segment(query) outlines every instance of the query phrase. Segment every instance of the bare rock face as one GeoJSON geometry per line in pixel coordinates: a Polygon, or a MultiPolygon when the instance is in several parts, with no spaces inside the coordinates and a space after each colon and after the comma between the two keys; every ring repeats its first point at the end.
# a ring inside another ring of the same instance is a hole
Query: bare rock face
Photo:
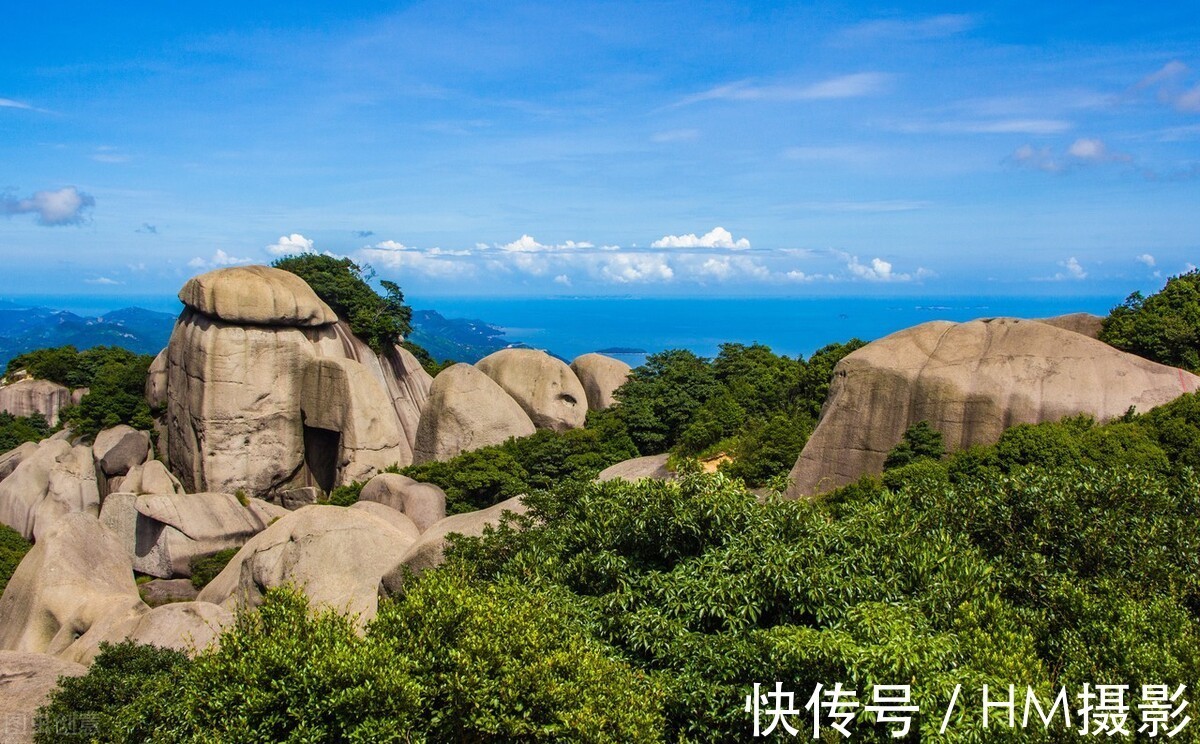
{"type": "Polygon", "coordinates": [[[190,577],[192,561],[230,548],[242,546],[249,538],[265,529],[272,521],[289,513],[286,509],[257,499],[248,499],[245,506],[233,495],[212,493],[182,495],[146,495],[137,497],[134,502],[134,543],[125,547],[131,552],[134,570],[161,578],[190,577]]]}
{"type": "Polygon", "coordinates": [[[571,362],[570,368],[576,375],[585,391],[589,410],[603,410],[613,405],[616,401],[613,394],[628,378],[632,368],[623,361],[597,353],[590,353],[579,356],[571,362]]]}
{"type": "Polygon", "coordinates": [[[522,408],[504,389],[476,367],[466,364],[456,364],[440,373],[433,381],[426,409],[421,418],[417,433],[414,457],[416,463],[448,460],[463,452],[502,443],[512,437],[528,436],[535,432],[534,424],[522,408]]]}
{"type": "Polygon", "coordinates": [[[405,539],[414,542],[420,537],[420,531],[412,519],[403,513],[377,502],[360,500],[348,508],[355,510],[363,511],[386,522],[403,534],[405,539]]]}
{"type": "Polygon", "coordinates": [[[48,439],[39,444],[38,448],[20,462],[9,476],[0,482],[0,522],[20,532],[28,540],[39,540],[64,515],[83,512],[94,518],[99,514],[100,496],[91,447],[73,446],[60,439],[48,439]]]}
{"type": "Polygon", "coordinates": [[[674,473],[667,468],[669,454],[661,454],[635,458],[617,463],[606,468],[599,473],[597,480],[601,482],[618,479],[634,482],[645,479],[662,480],[668,480],[674,478],[674,473]]]}
{"type": "Polygon", "coordinates": [[[148,606],[152,608],[172,603],[195,601],[199,592],[189,579],[154,579],[139,586],[139,592],[148,606]]]}
{"type": "Polygon", "coordinates": [[[544,352],[528,349],[502,349],[480,360],[476,366],[509,394],[529,416],[536,427],[562,431],[582,427],[585,422],[588,404],[586,393],[575,374],[566,364],[544,352]]]}
{"type": "Polygon", "coordinates": [[[446,493],[435,484],[421,483],[405,476],[391,473],[383,473],[372,478],[363,488],[360,495],[360,502],[372,502],[384,505],[408,516],[421,533],[446,516],[446,493]]]}
{"type": "Polygon", "coordinates": [[[382,589],[391,592],[399,591],[408,575],[417,575],[442,563],[445,559],[445,551],[448,536],[453,533],[472,537],[481,536],[487,527],[499,525],[504,512],[523,514],[529,509],[518,495],[486,509],[446,517],[422,533],[419,539],[408,548],[382,579],[382,589]]]}
{"type": "Polygon", "coordinates": [[[1121,416],[1131,405],[1143,412],[1200,387],[1197,376],[1125,353],[1081,334],[1041,322],[999,318],[957,324],[941,321],[923,324],[888,336],[850,354],[839,363],[817,427],[793,468],[788,496],[794,498],[823,493],[853,481],[862,475],[881,472],[884,460],[910,425],[925,419],[941,433],[948,451],[996,442],[1006,428],[1021,423],[1038,423],[1084,413],[1102,421],[1121,416]]]}
{"type": "Polygon", "coordinates": [[[157,411],[167,405],[167,392],[168,370],[167,350],[163,349],[156,356],[148,370],[147,380],[145,388],[145,397],[151,409],[157,411]]]}
{"type": "Polygon", "coordinates": [[[192,655],[213,645],[223,630],[234,623],[234,615],[229,610],[211,603],[196,601],[187,601],[161,605],[151,609],[144,605],[127,613],[111,615],[95,625],[59,656],[83,664],[89,664],[99,653],[101,643],[116,644],[127,640],[141,644],[176,650],[192,655]]]}
{"type": "MultiPolygon", "coordinates": [[[[190,280],[179,294],[185,305],[166,351],[166,437],[169,462],[188,490],[230,492],[243,489],[250,495],[266,498],[290,489],[318,486],[325,490],[366,478],[390,464],[410,465],[419,417],[432,380],[411,355],[396,347],[376,355],[294,274],[265,266],[217,270],[190,280]]],[[[151,398],[158,395],[157,381],[147,389],[151,398]]]]}
{"type": "Polygon", "coordinates": [[[1073,313],[1064,315],[1041,319],[1037,321],[1053,326],[1078,333],[1097,340],[1103,325],[1104,318],[1087,313],[1073,313]]]}
{"type": "Polygon", "coordinates": [[[0,481],[8,477],[16,468],[21,462],[37,451],[39,444],[35,442],[26,442],[0,456],[0,481]]]}
{"type": "Polygon", "coordinates": [[[72,390],[62,385],[50,381],[28,378],[0,387],[0,411],[7,412],[14,416],[26,417],[36,413],[42,414],[50,425],[57,425],[61,409],[72,403],[72,390]]]}
{"type": "Polygon", "coordinates": [[[0,600],[0,649],[29,652],[59,654],[98,623],[145,609],[137,590],[128,553],[102,528],[96,517],[85,514],[71,514],[61,518],[49,532],[41,536],[19,565],[0,600]]]}
{"type": "Polygon", "coordinates": [[[124,475],[133,467],[145,463],[150,453],[150,438],[148,432],[136,430],[126,424],[101,431],[96,437],[92,450],[97,463],[106,476],[124,475]]]}
{"type": "Polygon", "coordinates": [[[30,744],[33,740],[33,724],[38,709],[47,702],[48,697],[57,687],[59,677],[79,677],[87,672],[87,667],[46,654],[0,651],[0,735],[4,744],[30,744]]]}
{"type": "Polygon", "coordinates": [[[381,577],[394,566],[412,542],[411,538],[387,522],[362,510],[316,504],[290,513],[247,542],[221,573],[200,593],[199,600],[219,604],[230,610],[259,605],[267,589],[289,583],[304,591],[313,606],[325,606],[356,614],[364,622],[374,617],[378,604],[378,588],[381,577]]]}
{"type": "Polygon", "coordinates": [[[119,490],[123,492],[138,494],[184,494],[184,488],[180,482],[160,461],[150,460],[142,465],[133,466],[126,475],[109,480],[110,490],[119,490]]]}

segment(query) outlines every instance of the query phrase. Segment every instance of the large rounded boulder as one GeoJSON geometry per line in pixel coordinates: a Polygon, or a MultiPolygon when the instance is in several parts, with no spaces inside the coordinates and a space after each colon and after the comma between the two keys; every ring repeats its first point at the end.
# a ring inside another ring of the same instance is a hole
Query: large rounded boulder
{"type": "Polygon", "coordinates": [[[71,389],[52,381],[27,378],[11,384],[0,387],[0,412],[6,412],[12,415],[26,417],[39,412],[52,426],[57,425],[60,411],[73,402],[71,389]]]}
{"type": "Polygon", "coordinates": [[[476,366],[510,395],[528,415],[537,428],[561,431],[582,427],[585,422],[588,406],[586,393],[575,374],[566,364],[544,352],[530,349],[502,349],[480,360],[476,366]]]}
{"type": "Polygon", "coordinates": [[[1142,412],[1200,388],[1200,377],[1119,351],[1084,334],[1042,322],[997,318],[960,323],[930,322],[892,334],[851,353],[837,365],[820,420],[793,468],[788,496],[795,498],[823,493],[882,470],[885,459],[909,426],[925,420],[940,432],[948,451],[996,442],[1006,428],[1023,423],[1036,424],[1084,413],[1102,422],[1123,415],[1131,406],[1142,412]]]}
{"type": "Polygon", "coordinates": [[[24,457],[7,478],[0,482],[0,522],[18,531],[28,540],[40,540],[65,514],[84,513],[94,518],[99,514],[100,495],[92,449],[85,446],[74,446],[59,438],[51,438],[42,442],[24,457]]]}
{"type": "Polygon", "coordinates": [[[631,367],[623,361],[597,353],[589,353],[580,356],[573,360],[570,367],[580,382],[585,391],[589,410],[602,410],[612,406],[616,401],[613,393],[626,382],[631,371],[631,367]]]}
{"type": "Polygon", "coordinates": [[[534,423],[518,403],[499,385],[479,369],[467,364],[456,364],[440,373],[434,380],[429,395],[429,401],[418,426],[414,455],[414,462],[442,461],[450,459],[463,452],[502,443],[513,437],[529,436],[535,432],[534,423]]]}

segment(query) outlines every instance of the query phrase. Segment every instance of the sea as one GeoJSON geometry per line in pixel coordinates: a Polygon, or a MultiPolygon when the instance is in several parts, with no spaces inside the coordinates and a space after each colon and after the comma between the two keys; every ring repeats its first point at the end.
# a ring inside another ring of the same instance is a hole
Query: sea
{"type": "Polygon", "coordinates": [[[626,298],[475,299],[455,297],[413,299],[414,306],[435,309],[444,316],[478,319],[504,329],[508,339],[543,349],[567,360],[585,352],[602,351],[638,366],[648,354],[672,348],[686,348],[704,357],[716,356],[722,343],[766,344],[779,354],[807,356],[825,345],[857,338],[870,341],[914,325],[935,320],[963,321],[985,317],[1039,318],[1078,312],[1106,315],[1124,296],[1074,297],[1039,297],[771,298],[703,298],[642,299],[626,298]]]}
{"type": "MultiPolygon", "coordinates": [[[[704,357],[716,356],[722,343],[766,344],[779,354],[807,356],[824,345],[856,338],[869,341],[926,321],[940,320],[963,321],[984,317],[1040,318],[1076,312],[1106,315],[1124,296],[850,297],[765,298],[653,298],[605,297],[508,298],[408,297],[414,308],[436,310],[445,317],[477,320],[503,329],[508,342],[543,349],[567,360],[584,353],[599,351],[621,358],[636,367],[648,354],[672,348],[686,348],[704,357]]],[[[131,306],[176,314],[182,306],[173,295],[65,296],[5,297],[18,303],[66,310],[87,316],[131,306]]]]}

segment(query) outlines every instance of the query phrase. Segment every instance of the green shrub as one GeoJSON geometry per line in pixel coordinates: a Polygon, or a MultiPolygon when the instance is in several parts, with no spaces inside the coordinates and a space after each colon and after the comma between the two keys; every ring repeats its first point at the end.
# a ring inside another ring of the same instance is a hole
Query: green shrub
{"type": "Polygon", "coordinates": [[[941,459],[945,453],[942,434],[931,426],[928,421],[919,421],[909,427],[904,433],[900,442],[890,451],[885,460],[884,468],[887,469],[904,466],[921,459],[941,459]]]}
{"type": "Polygon", "coordinates": [[[336,506],[348,507],[358,502],[365,483],[356,481],[348,485],[338,486],[333,489],[325,503],[336,506]]]}
{"type": "Polygon", "coordinates": [[[0,411],[0,455],[7,452],[26,442],[37,442],[49,436],[53,431],[40,412],[35,412],[27,417],[14,416],[5,411],[0,411]]]}
{"type": "Polygon", "coordinates": [[[1109,344],[1160,363],[1196,371],[1200,370],[1200,269],[1192,271],[1169,279],[1162,290],[1146,298],[1138,291],[1130,295],[1123,304],[1115,307],[1104,321],[1099,338],[1109,344]]]}
{"type": "Polygon", "coordinates": [[[191,563],[191,583],[198,591],[206,586],[223,570],[239,551],[239,548],[228,548],[211,555],[193,559],[191,563]]]}
{"type": "Polygon", "coordinates": [[[0,524],[0,595],[2,595],[8,583],[20,562],[32,546],[20,533],[6,525],[0,524]]]}

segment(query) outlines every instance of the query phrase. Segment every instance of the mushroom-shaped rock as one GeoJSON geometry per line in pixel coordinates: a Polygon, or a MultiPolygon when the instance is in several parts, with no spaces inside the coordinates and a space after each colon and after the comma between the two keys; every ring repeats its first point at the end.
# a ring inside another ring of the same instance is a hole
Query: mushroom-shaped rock
{"type": "Polygon", "coordinates": [[[422,532],[446,516],[446,494],[441,488],[433,484],[419,482],[402,475],[390,473],[383,473],[371,479],[363,488],[360,495],[360,502],[377,502],[407,515],[416,526],[422,532]]]}
{"type": "Polygon", "coordinates": [[[217,603],[231,610],[259,605],[267,589],[289,583],[304,591],[313,606],[329,606],[339,611],[354,613],[364,622],[373,618],[377,610],[379,581],[399,560],[413,541],[390,524],[364,511],[335,506],[315,505],[288,514],[246,543],[225,568],[199,595],[198,600],[217,603]]]}
{"type": "Polygon", "coordinates": [[[0,649],[55,654],[62,652],[96,624],[145,610],[137,590],[128,554],[92,515],[71,514],[61,518],[49,532],[41,537],[17,567],[0,601],[0,649]]]}
{"type": "Polygon", "coordinates": [[[192,278],[180,290],[179,299],[187,306],[207,316],[232,323],[272,326],[289,326],[310,327],[328,325],[337,321],[336,313],[321,301],[305,281],[291,272],[260,265],[251,265],[218,269],[192,278]]]}
{"type": "Polygon", "coordinates": [[[14,416],[28,417],[36,413],[41,414],[51,426],[57,425],[61,409],[72,403],[72,391],[63,385],[45,380],[28,378],[0,387],[0,412],[7,412],[14,416]]]}
{"type": "Polygon", "coordinates": [[[37,711],[46,703],[49,696],[57,687],[59,678],[83,676],[87,671],[87,667],[46,654],[9,651],[0,651],[0,734],[5,744],[27,744],[33,741],[33,725],[37,711]]]}
{"type": "Polygon", "coordinates": [[[43,534],[63,515],[81,512],[95,518],[99,512],[100,498],[92,452],[90,448],[83,446],[74,447],[60,439],[51,439],[42,442],[35,451],[18,465],[9,477],[0,482],[0,522],[20,532],[28,540],[40,540],[43,534]]]}
{"type": "Polygon", "coordinates": [[[660,454],[629,459],[610,466],[601,471],[597,477],[598,481],[603,482],[616,479],[622,479],[632,482],[644,479],[667,480],[674,478],[674,473],[667,468],[668,454],[660,454]]]}
{"type": "Polygon", "coordinates": [[[504,389],[476,367],[466,364],[456,364],[441,372],[434,380],[427,405],[418,426],[414,457],[416,463],[448,460],[463,452],[502,443],[513,437],[532,435],[536,430],[530,418],[521,407],[504,389]]]}
{"type": "Polygon", "coordinates": [[[170,603],[150,609],[144,606],[124,615],[110,617],[96,625],[61,654],[62,658],[85,664],[90,663],[99,652],[101,643],[117,644],[127,640],[140,644],[155,646],[193,654],[209,647],[217,641],[221,632],[234,623],[234,616],[228,609],[211,603],[196,601],[170,603]]]}
{"type": "Polygon", "coordinates": [[[612,357],[596,353],[588,353],[578,357],[571,363],[570,368],[575,374],[585,391],[589,410],[602,410],[611,406],[616,402],[613,394],[627,379],[632,369],[628,364],[612,357]]]}
{"type": "Polygon", "coordinates": [[[95,459],[106,476],[124,475],[133,467],[142,464],[146,461],[150,451],[150,438],[148,432],[136,430],[127,425],[120,425],[115,427],[101,431],[96,437],[92,448],[95,459]]]}
{"type": "Polygon", "coordinates": [[[536,427],[563,431],[584,426],[587,412],[587,395],[575,374],[566,364],[544,352],[530,349],[502,349],[480,360],[476,366],[508,393],[528,415],[536,427]]]}
{"type": "Polygon", "coordinates": [[[133,544],[127,546],[133,556],[133,567],[139,572],[161,578],[190,577],[192,561],[245,543],[249,538],[265,529],[272,521],[289,513],[284,508],[256,499],[249,499],[244,506],[234,495],[213,493],[183,495],[171,494],[138,496],[134,502],[135,520],[133,544]]]}
{"type": "Polygon", "coordinates": [[[168,375],[167,350],[164,349],[158,353],[148,369],[147,379],[145,387],[145,398],[151,409],[159,409],[167,405],[167,387],[168,375]]]}
{"type": "Polygon", "coordinates": [[[1087,336],[1094,339],[1098,338],[1103,326],[1104,318],[1088,313],[1074,313],[1040,319],[1040,322],[1087,336]]]}
{"type": "Polygon", "coordinates": [[[334,459],[324,473],[314,473],[320,486],[330,492],[335,486],[366,480],[390,465],[399,462],[411,462],[412,455],[409,443],[400,429],[395,410],[386,404],[388,397],[380,384],[362,364],[350,359],[320,357],[310,360],[306,366],[300,391],[300,410],[306,427],[331,432],[331,439],[337,439],[336,452],[326,453],[334,459]]]}
{"type": "Polygon", "coordinates": [[[473,537],[481,536],[487,527],[499,525],[505,513],[523,514],[529,509],[518,495],[486,509],[448,516],[421,534],[420,538],[405,551],[398,562],[383,577],[382,586],[386,591],[395,592],[401,588],[408,575],[417,575],[444,562],[448,535],[455,534],[473,537]]]}
{"type": "Polygon", "coordinates": [[[910,328],[874,342],[848,355],[837,365],[820,420],[792,470],[789,498],[820,494],[881,470],[885,459],[908,427],[924,419],[940,432],[948,450],[996,442],[1006,428],[1022,423],[1038,423],[1084,413],[1102,422],[1122,415],[1132,406],[1142,412],[1200,388],[1200,377],[1127,354],[1082,334],[1035,321],[998,318],[959,323],[937,321],[910,328]]]}

